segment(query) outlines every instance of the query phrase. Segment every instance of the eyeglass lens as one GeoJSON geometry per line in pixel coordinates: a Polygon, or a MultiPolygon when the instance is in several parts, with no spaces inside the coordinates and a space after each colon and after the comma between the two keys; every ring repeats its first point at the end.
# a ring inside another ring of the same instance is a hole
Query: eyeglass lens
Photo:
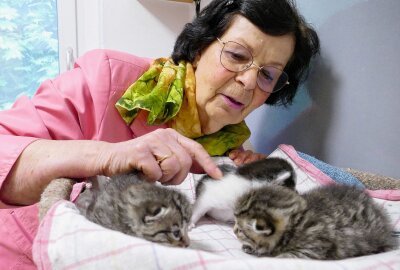
{"type": "MultiPolygon", "coordinates": [[[[222,43],[224,44],[221,54],[220,60],[222,65],[227,69],[233,72],[238,72],[243,71],[249,68],[253,63],[253,58],[251,52],[247,48],[240,44],[232,41],[222,43]]],[[[275,92],[279,90],[288,83],[288,75],[283,71],[275,67],[271,66],[265,66],[260,69],[258,73],[257,79],[257,83],[260,88],[264,91],[269,92],[275,92]]]]}

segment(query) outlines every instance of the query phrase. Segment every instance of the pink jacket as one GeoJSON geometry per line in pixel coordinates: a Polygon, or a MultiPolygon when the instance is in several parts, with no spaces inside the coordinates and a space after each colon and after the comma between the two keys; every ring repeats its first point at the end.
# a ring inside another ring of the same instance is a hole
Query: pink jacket
{"type": "MultiPolygon", "coordinates": [[[[117,112],[114,105],[123,93],[149,66],[150,60],[119,52],[106,50],[95,50],[86,54],[77,60],[74,69],[63,74],[53,80],[47,80],[41,85],[33,98],[22,97],[17,100],[12,109],[0,112],[0,188],[15,162],[25,147],[38,138],[61,140],[75,139],[84,140],[98,140],[112,142],[117,142],[131,139],[140,136],[158,128],[165,128],[165,126],[146,126],[145,121],[145,114],[140,115],[130,127],[125,124],[117,112]]],[[[32,261],[32,241],[36,233],[38,224],[36,205],[21,207],[9,206],[0,202],[0,269],[36,269],[32,261]]]]}

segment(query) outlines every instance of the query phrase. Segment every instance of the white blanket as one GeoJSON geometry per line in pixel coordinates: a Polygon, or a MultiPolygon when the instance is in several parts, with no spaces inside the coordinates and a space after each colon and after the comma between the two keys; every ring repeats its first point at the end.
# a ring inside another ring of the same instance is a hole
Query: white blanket
{"type": "MultiPolygon", "coordinates": [[[[40,225],[37,236],[34,241],[33,252],[34,260],[39,269],[173,269],[177,270],[192,269],[320,269],[328,270],[360,269],[400,269],[400,250],[368,256],[336,261],[325,261],[294,259],[262,258],[253,257],[241,251],[241,245],[233,233],[231,225],[220,223],[206,217],[189,233],[191,243],[189,248],[177,248],[160,245],[104,228],[85,219],[71,202],[62,201],[53,206],[40,225]]],[[[322,184],[326,184],[333,181],[317,169],[302,161],[285,147],[280,147],[272,155],[287,159],[294,167],[297,173],[297,188],[300,193],[322,184]]],[[[400,232],[400,201],[374,199],[385,207],[390,215],[395,231],[400,232]]],[[[177,188],[184,192],[192,201],[194,198],[194,187],[199,176],[189,175],[187,179],[177,188]]],[[[399,198],[400,190],[395,190],[383,195],[390,199],[399,198]]],[[[383,197],[380,191],[378,197],[383,197]]]]}

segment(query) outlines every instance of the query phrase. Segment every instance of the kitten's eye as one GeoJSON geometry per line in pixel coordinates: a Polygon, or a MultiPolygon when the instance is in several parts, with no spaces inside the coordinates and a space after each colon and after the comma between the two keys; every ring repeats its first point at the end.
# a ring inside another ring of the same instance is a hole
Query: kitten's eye
{"type": "Polygon", "coordinates": [[[160,213],[162,209],[162,207],[159,207],[155,209],[152,214],[154,216],[158,215],[160,213]]]}
{"type": "Polygon", "coordinates": [[[257,219],[253,219],[249,221],[248,226],[254,230],[257,231],[262,231],[264,228],[264,224],[260,224],[260,223],[257,219]]]}
{"type": "Polygon", "coordinates": [[[256,220],[258,219],[253,219],[250,224],[251,224],[250,226],[252,227],[254,231],[260,234],[268,235],[268,236],[273,234],[274,232],[274,226],[270,222],[260,221],[256,220]]]}
{"type": "Polygon", "coordinates": [[[181,237],[181,233],[180,230],[176,230],[172,232],[173,236],[177,239],[179,239],[181,237]]]}
{"type": "Polygon", "coordinates": [[[171,228],[171,229],[170,233],[175,240],[180,240],[182,236],[181,231],[181,230],[177,224],[174,224],[171,228]]]}
{"type": "Polygon", "coordinates": [[[149,223],[157,221],[161,219],[168,213],[168,209],[165,207],[158,207],[154,209],[155,210],[149,209],[147,210],[147,214],[145,215],[144,220],[145,223],[149,223]]]}
{"type": "Polygon", "coordinates": [[[264,226],[257,224],[256,223],[255,228],[256,230],[260,231],[264,230],[264,226]]]}
{"type": "Polygon", "coordinates": [[[182,237],[181,231],[179,229],[175,229],[175,230],[170,231],[170,234],[174,240],[180,240],[182,237]]]}

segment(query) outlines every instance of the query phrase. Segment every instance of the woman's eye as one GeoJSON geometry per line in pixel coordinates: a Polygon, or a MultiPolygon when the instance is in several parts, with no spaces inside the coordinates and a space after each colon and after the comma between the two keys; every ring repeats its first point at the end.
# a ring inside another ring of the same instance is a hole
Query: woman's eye
{"type": "Polygon", "coordinates": [[[272,75],[268,70],[262,69],[260,72],[263,78],[267,80],[272,82],[274,79],[272,75]]]}
{"type": "Polygon", "coordinates": [[[228,51],[226,52],[228,57],[232,60],[239,62],[247,62],[248,60],[248,59],[244,54],[233,51],[228,51]]]}

